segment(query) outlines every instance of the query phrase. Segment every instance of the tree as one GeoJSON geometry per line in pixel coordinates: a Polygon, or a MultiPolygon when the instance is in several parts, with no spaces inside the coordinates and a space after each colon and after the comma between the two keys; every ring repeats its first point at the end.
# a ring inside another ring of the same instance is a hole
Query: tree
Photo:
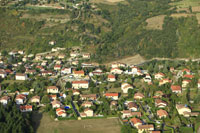
{"type": "Polygon", "coordinates": [[[68,88],[72,88],[72,84],[70,82],[66,82],[66,83],[65,87],[68,88]]]}
{"type": "Polygon", "coordinates": [[[122,125],[121,129],[121,133],[132,133],[132,129],[130,125],[125,124],[123,125],[122,125]]]}
{"type": "Polygon", "coordinates": [[[41,103],[45,104],[50,103],[50,100],[48,96],[46,95],[45,94],[42,98],[41,103]]]}

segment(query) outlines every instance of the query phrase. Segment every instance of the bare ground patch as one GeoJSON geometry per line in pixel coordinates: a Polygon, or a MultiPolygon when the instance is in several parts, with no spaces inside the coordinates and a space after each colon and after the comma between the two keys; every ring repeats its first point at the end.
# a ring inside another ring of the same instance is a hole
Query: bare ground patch
{"type": "Polygon", "coordinates": [[[160,16],[156,16],[148,19],[145,21],[149,24],[147,24],[147,29],[155,29],[162,30],[162,26],[164,22],[165,15],[158,15],[160,16]]]}
{"type": "Polygon", "coordinates": [[[198,24],[200,24],[200,13],[198,13],[197,15],[196,13],[197,21],[198,19],[198,24]]]}
{"type": "Polygon", "coordinates": [[[175,17],[177,18],[184,17],[188,17],[195,16],[193,14],[183,13],[174,13],[176,14],[171,14],[171,17],[175,17]]]}
{"type": "Polygon", "coordinates": [[[194,6],[196,7],[192,7],[192,12],[200,12],[200,6],[194,6]]]}
{"type": "Polygon", "coordinates": [[[138,55],[133,56],[121,59],[114,61],[111,62],[106,64],[107,65],[111,65],[113,63],[117,62],[124,63],[128,65],[134,65],[144,63],[146,61],[143,57],[138,54],[138,55]]]}

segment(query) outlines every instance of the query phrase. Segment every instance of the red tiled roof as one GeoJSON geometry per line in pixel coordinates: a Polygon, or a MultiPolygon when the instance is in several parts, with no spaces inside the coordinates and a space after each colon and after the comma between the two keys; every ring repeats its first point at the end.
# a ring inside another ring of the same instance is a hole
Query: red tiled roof
{"type": "Polygon", "coordinates": [[[88,84],[88,81],[72,81],[72,84],[88,84]]]}
{"type": "Polygon", "coordinates": [[[115,75],[110,74],[109,73],[108,78],[115,78],[115,75]]]}
{"type": "Polygon", "coordinates": [[[142,125],[142,121],[140,119],[136,118],[133,118],[129,120],[134,124],[141,123],[142,125]]]}
{"type": "Polygon", "coordinates": [[[82,70],[80,71],[74,71],[74,74],[84,74],[84,71],[82,70]]]}
{"type": "Polygon", "coordinates": [[[181,87],[178,85],[172,85],[171,88],[173,91],[181,91],[181,87]]]}
{"type": "Polygon", "coordinates": [[[116,93],[105,93],[105,96],[118,96],[120,94],[116,93]]]}
{"type": "Polygon", "coordinates": [[[194,76],[192,75],[187,75],[187,74],[182,77],[187,78],[194,78],[194,76]]]}

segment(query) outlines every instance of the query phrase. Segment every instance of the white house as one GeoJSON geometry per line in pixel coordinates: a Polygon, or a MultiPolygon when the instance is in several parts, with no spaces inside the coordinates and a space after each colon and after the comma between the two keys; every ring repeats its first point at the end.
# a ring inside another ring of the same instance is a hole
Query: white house
{"type": "Polygon", "coordinates": [[[177,94],[182,92],[182,88],[178,85],[171,85],[171,88],[172,92],[177,93],[177,94]]]}
{"type": "Polygon", "coordinates": [[[108,80],[110,82],[115,82],[116,80],[115,75],[109,74],[108,77],[107,81],[108,80]]]}
{"type": "Polygon", "coordinates": [[[6,96],[2,96],[4,97],[0,98],[0,103],[4,105],[7,105],[9,100],[10,100],[10,97],[6,96]]]}
{"type": "Polygon", "coordinates": [[[47,93],[59,93],[59,91],[58,87],[54,86],[50,86],[48,87],[47,88],[47,93]]]}
{"type": "Polygon", "coordinates": [[[0,76],[1,78],[5,78],[7,75],[6,71],[4,69],[0,69],[0,76]]]}
{"type": "Polygon", "coordinates": [[[51,103],[53,108],[60,108],[62,104],[58,101],[56,100],[55,100],[51,103]]]}
{"type": "Polygon", "coordinates": [[[67,115],[65,110],[61,108],[57,108],[59,109],[56,109],[56,115],[60,117],[66,117],[66,115],[67,115]]]}
{"type": "Polygon", "coordinates": [[[89,82],[87,81],[72,81],[72,88],[76,89],[85,88],[83,89],[88,89],[89,85],[89,82]]]}
{"type": "Polygon", "coordinates": [[[161,73],[157,73],[153,76],[155,76],[155,79],[162,79],[165,75],[164,74],[160,72],[161,73]]]}
{"type": "Polygon", "coordinates": [[[106,98],[111,98],[113,100],[118,100],[119,96],[119,94],[117,93],[105,93],[106,98]]]}
{"type": "Polygon", "coordinates": [[[189,116],[187,115],[191,113],[191,109],[187,106],[182,104],[178,104],[177,103],[176,108],[179,114],[185,116],[189,116]]]}
{"type": "Polygon", "coordinates": [[[184,88],[188,86],[191,81],[192,80],[183,80],[182,83],[182,87],[184,88]]]}
{"type": "Polygon", "coordinates": [[[18,104],[24,104],[24,103],[26,99],[26,95],[22,94],[20,94],[16,96],[15,100],[16,104],[20,105],[18,104]]]}
{"type": "Polygon", "coordinates": [[[63,68],[61,71],[62,74],[71,74],[72,73],[72,69],[70,68],[63,68]]]}
{"type": "Polygon", "coordinates": [[[27,80],[28,78],[26,74],[18,73],[17,72],[15,76],[16,80],[27,80]]]}
{"type": "Polygon", "coordinates": [[[130,84],[126,83],[122,83],[121,86],[121,90],[122,88],[123,93],[128,93],[129,88],[130,89],[134,89],[133,88],[130,84]]]}
{"type": "Polygon", "coordinates": [[[110,72],[114,74],[122,74],[123,72],[121,69],[117,68],[112,68],[110,72]]]}
{"type": "Polygon", "coordinates": [[[84,111],[84,113],[85,113],[87,117],[93,117],[94,113],[92,112],[94,111],[88,108],[87,107],[84,111]]]}

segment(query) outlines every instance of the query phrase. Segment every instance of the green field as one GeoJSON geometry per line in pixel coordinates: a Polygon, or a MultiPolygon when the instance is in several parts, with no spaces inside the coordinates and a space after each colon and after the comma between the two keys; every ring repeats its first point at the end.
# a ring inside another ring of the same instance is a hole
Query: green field
{"type": "Polygon", "coordinates": [[[47,114],[46,113],[42,114],[38,114],[34,113],[33,116],[33,120],[35,124],[34,127],[35,128],[37,133],[103,133],[120,133],[120,126],[119,122],[117,118],[109,119],[93,119],[79,120],[81,121],[75,120],[69,120],[55,121],[47,114]]]}
{"type": "Polygon", "coordinates": [[[200,1],[198,0],[184,0],[177,2],[173,2],[172,5],[175,5],[180,8],[186,8],[190,6],[192,7],[193,6],[200,6],[200,1]]]}

